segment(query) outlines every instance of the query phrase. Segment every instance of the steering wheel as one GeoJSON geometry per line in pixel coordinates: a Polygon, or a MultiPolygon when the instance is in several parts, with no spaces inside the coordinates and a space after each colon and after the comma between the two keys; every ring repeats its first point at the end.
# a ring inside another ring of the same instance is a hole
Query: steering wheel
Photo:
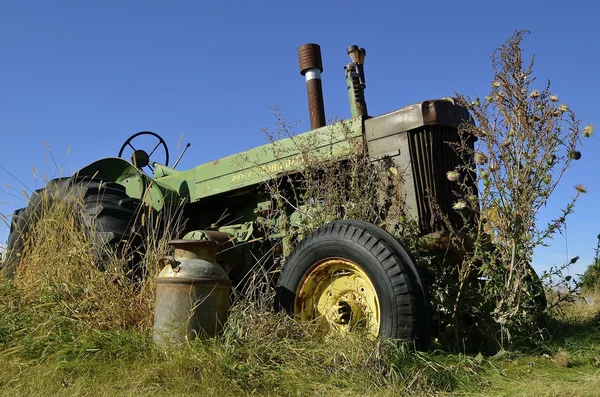
{"type": "Polygon", "coordinates": [[[118,157],[122,158],[122,154],[127,146],[131,147],[133,150],[131,160],[134,165],[135,166],[141,169],[147,166],[150,170],[154,171],[153,167],[150,164],[150,158],[161,145],[163,146],[165,154],[165,166],[168,166],[169,158],[169,153],[168,148],[163,138],[157,134],[153,132],[149,131],[142,131],[137,133],[136,133],[129,137],[122,146],[119,152],[118,157]],[[155,137],[158,141],[157,145],[152,150],[149,154],[145,151],[140,149],[139,150],[134,147],[131,142],[137,137],[142,135],[150,135],[155,137]]]}

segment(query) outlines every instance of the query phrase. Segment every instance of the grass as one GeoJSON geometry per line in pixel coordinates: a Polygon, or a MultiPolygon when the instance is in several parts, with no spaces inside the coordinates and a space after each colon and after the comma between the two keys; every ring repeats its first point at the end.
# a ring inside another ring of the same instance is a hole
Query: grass
{"type": "Polygon", "coordinates": [[[569,312],[554,316],[549,323],[549,340],[540,350],[529,352],[503,352],[491,357],[460,355],[439,350],[422,353],[388,341],[370,341],[360,338],[333,337],[326,340],[316,338],[309,327],[302,327],[289,318],[275,314],[262,307],[262,303],[241,302],[234,307],[224,333],[213,339],[197,340],[177,351],[162,353],[153,348],[150,330],[129,329],[97,330],[57,317],[43,319],[38,316],[43,308],[34,307],[0,311],[0,395],[20,396],[37,395],[148,395],[152,396],[205,394],[210,395],[333,395],[391,396],[401,394],[454,396],[465,395],[498,396],[600,396],[600,316],[597,309],[570,307],[569,312]],[[560,366],[555,362],[558,353],[568,356],[568,366],[560,366]]]}
{"type": "MultiPolygon", "coordinates": [[[[154,284],[150,282],[133,285],[116,260],[107,270],[101,271],[96,264],[88,241],[81,238],[83,231],[74,217],[76,209],[59,204],[47,210],[30,238],[30,243],[15,280],[0,279],[0,395],[13,396],[47,395],[90,396],[135,395],[267,395],[290,396],[318,395],[337,396],[454,395],[517,396],[600,396],[600,307],[577,301],[562,307],[549,319],[546,343],[530,352],[502,352],[492,357],[451,353],[435,345],[430,352],[419,352],[393,341],[371,340],[357,336],[320,337],[312,327],[271,311],[272,294],[253,294],[256,299],[236,301],[222,333],[217,338],[193,341],[179,350],[164,352],[154,349],[151,332],[154,284]]],[[[151,278],[157,271],[155,259],[164,254],[165,244],[151,240],[146,272],[151,278]]]]}
{"type": "MultiPolygon", "coordinates": [[[[568,335],[554,346],[548,348],[549,355],[508,352],[495,357],[481,358],[439,352],[419,353],[398,347],[389,350],[383,345],[334,340],[327,343],[305,339],[271,339],[261,343],[254,339],[223,337],[214,340],[200,341],[167,356],[153,350],[149,334],[137,332],[98,332],[60,342],[60,350],[41,359],[21,356],[21,352],[3,352],[0,370],[0,394],[14,396],[41,395],[191,395],[201,392],[207,395],[348,395],[391,396],[403,393],[415,395],[556,396],[600,396],[600,381],[598,321],[595,317],[595,329],[586,327],[592,321],[575,324],[579,331],[568,335]],[[554,349],[567,351],[570,363],[569,367],[559,367],[552,361],[554,349]],[[587,336],[578,332],[588,329],[587,336]]],[[[276,319],[264,318],[274,325],[276,319]]]]}

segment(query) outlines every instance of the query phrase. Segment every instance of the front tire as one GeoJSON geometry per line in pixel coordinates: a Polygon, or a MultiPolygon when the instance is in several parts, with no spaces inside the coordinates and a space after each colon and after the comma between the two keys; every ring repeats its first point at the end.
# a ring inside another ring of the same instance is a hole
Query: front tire
{"type": "Polygon", "coordinates": [[[389,239],[393,237],[383,230],[366,222],[341,220],[330,223],[318,229],[301,241],[283,267],[276,289],[276,308],[298,316],[302,320],[318,320],[327,325],[329,331],[346,331],[358,327],[364,328],[370,336],[414,341],[419,348],[425,348],[429,342],[429,334],[424,323],[427,316],[421,312],[429,308],[429,302],[424,301],[410,258],[397,251],[389,239]]]}

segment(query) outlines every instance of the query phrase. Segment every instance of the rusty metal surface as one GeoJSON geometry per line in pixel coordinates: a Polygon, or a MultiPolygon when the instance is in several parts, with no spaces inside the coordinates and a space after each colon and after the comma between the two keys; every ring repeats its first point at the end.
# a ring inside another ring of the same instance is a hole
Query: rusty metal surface
{"type": "Polygon", "coordinates": [[[460,228],[462,221],[460,215],[451,207],[456,198],[452,191],[458,186],[447,179],[446,172],[455,169],[460,160],[448,142],[459,142],[457,129],[462,122],[472,120],[467,110],[459,106],[450,98],[444,98],[417,103],[380,116],[365,120],[365,135],[370,156],[375,159],[390,156],[407,182],[403,187],[409,214],[419,222],[422,235],[429,233],[448,229],[435,209],[436,203],[454,227],[460,228]],[[429,200],[428,191],[432,195],[434,202],[429,200]]]}
{"type": "Polygon", "coordinates": [[[316,129],[326,125],[322,84],[320,79],[311,79],[306,82],[308,101],[309,112],[311,129],[316,129]]]}
{"type": "Polygon", "coordinates": [[[317,68],[322,72],[323,72],[322,60],[320,46],[317,44],[312,43],[308,43],[303,45],[298,48],[298,58],[300,67],[300,71],[303,76],[308,69],[317,68]]]}
{"type": "Polygon", "coordinates": [[[462,225],[462,220],[459,213],[452,208],[456,195],[452,192],[458,188],[457,184],[449,181],[446,175],[447,171],[453,170],[460,164],[460,160],[448,142],[459,142],[459,137],[456,128],[437,126],[425,126],[414,131],[408,132],[410,155],[417,199],[417,205],[419,216],[419,224],[422,233],[429,233],[447,229],[435,208],[437,204],[443,214],[447,216],[451,224],[458,230],[462,225]]]}
{"type": "Polygon", "coordinates": [[[465,108],[456,105],[452,98],[442,98],[421,102],[375,117],[369,119],[365,121],[365,133],[368,141],[381,138],[401,132],[413,130],[428,125],[433,125],[449,127],[457,129],[462,122],[472,120],[468,112],[465,108]]]}
{"type": "Polygon", "coordinates": [[[310,43],[303,45],[298,48],[298,58],[301,75],[306,76],[306,82],[310,120],[311,129],[316,129],[326,125],[322,85],[320,75],[323,70],[320,45],[310,43]],[[309,77],[308,72],[315,71],[317,68],[319,72],[309,77]]]}
{"type": "Polygon", "coordinates": [[[156,280],[156,284],[176,284],[199,285],[210,285],[227,287],[231,285],[230,279],[218,279],[198,277],[186,277],[182,278],[178,277],[179,278],[160,278],[156,280]]]}
{"type": "Polygon", "coordinates": [[[229,285],[191,285],[184,283],[172,283],[170,284],[157,284],[156,294],[155,317],[153,328],[153,341],[159,347],[165,349],[175,345],[189,341],[199,336],[206,336],[210,337],[216,335],[222,328],[227,319],[229,304],[229,285]]]}
{"type": "Polygon", "coordinates": [[[417,207],[417,195],[415,191],[415,187],[413,175],[413,168],[410,155],[408,137],[406,132],[400,132],[394,135],[390,135],[383,138],[367,142],[369,156],[372,161],[391,161],[398,173],[398,180],[397,180],[400,196],[403,198],[404,210],[409,219],[419,222],[419,213],[417,207]]]}
{"type": "Polygon", "coordinates": [[[180,247],[188,249],[195,247],[208,247],[216,245],[216,241],[210,240],[201,240],[181,239],[173,239],[168,242],[168,244],[176,247],[180,247]]]}
{"type": "Polygon", "coordinates": [[[346,78],[346,82],[352,115],[353,117],[362,116],[367,116],[368,114],[365,96],[366,83],[364,71],[364,60],[366,55],[366,51],[364,48],[360,48],[356,45],[352,45],[347,48],[347,52],[350,57],[352,62],[348,64],[344,67],[346,78]]]}
{"type": "Polygon", "coordinates": [[[229,233],[217,231],[209,230],[201,230],[202,233],[206,235],[209,239],[216,242],[221,245],[229,243],[231,243],[233,238],[235,237],[234,235],[229,233]]]}
{"type": "Polygon", "coordinates": [[[156,280],[156,295],[153,334],[154,343],[164,349],[170,345],[186,341],[199,335],[214,336],[221,328],[228,316],[229,302],[230,282],[226,272],[216,261],[216,242],[208,240],[180,240],[171,240],[169,244],[175,247],[175,253],[173,257],[165,257],[168,263],[159,274],[156,280]]]}
{"type": "Polygon", "coordinates": [[[175,248],[174,256],[178,259],[202,259],[211,262],[215,261],[217,250],[217,242],[210,240],[173,239],[168,242],[169,245],[175,248]]]}

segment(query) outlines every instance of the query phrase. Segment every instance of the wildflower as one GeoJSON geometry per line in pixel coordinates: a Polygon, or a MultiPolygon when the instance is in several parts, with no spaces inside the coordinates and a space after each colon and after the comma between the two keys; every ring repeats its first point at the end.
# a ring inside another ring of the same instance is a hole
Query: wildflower
{"type": "Polygon", "coordinates": [[[536,98],[540,96],[539,90],[535,89],[529,94],[530,98],[536,98]]]}
{"type": "Polygon", "coordinates": [[[587,189],[581,184],[579,184],[575,186],[575,188],[577,191],[577,192],[585,194],[586,192],[587,194],[587,189]]]}
{"type": "Polygon", "coordinates": [[[492,87],[499,87],[501,86],[501,82],[497,80],[495,81],[494,81],[492,85],[494,86],[492,87]]]}
{"type": "Polygon", "coordinates": [[[549,100],[553,102],[557,102],[559,101],[559,97],[556,95],[550,95],[549,98],[549,100]]]}
{"type": "Polygon", "coordinates": [[[569,109],[567,105],[566,104],[562,104],[556,109],[561,113],[563,113],[569,111],[569,109]]]}
{"type": "Polygon", "coordinates": [[[458,201],[453,204],[453,209],[457,211],[463,210],[463,209],[467,208],[467,204],[463,201],[458,201]]]}
{"type": "Polygon", "coordinates": [[[475,162],[478,164],[482,165],[486,163],[487,162],[487,158],[483,153],[477,152],[474,157],[475,162]]]}
{"type": "Polygon", "coordinates": [[[583,133],[584,137],[588,138],[593,134],[594,128],[592,124],[590,124],[585,127],[584,126],[583,133]]]}
{"type": "Polygon", "coordinates": [[[455,171],[448,171],[447,174],[447,179],[450,181],[454,182],[458,180],[460,176],[459,172],[455,171]]]}

